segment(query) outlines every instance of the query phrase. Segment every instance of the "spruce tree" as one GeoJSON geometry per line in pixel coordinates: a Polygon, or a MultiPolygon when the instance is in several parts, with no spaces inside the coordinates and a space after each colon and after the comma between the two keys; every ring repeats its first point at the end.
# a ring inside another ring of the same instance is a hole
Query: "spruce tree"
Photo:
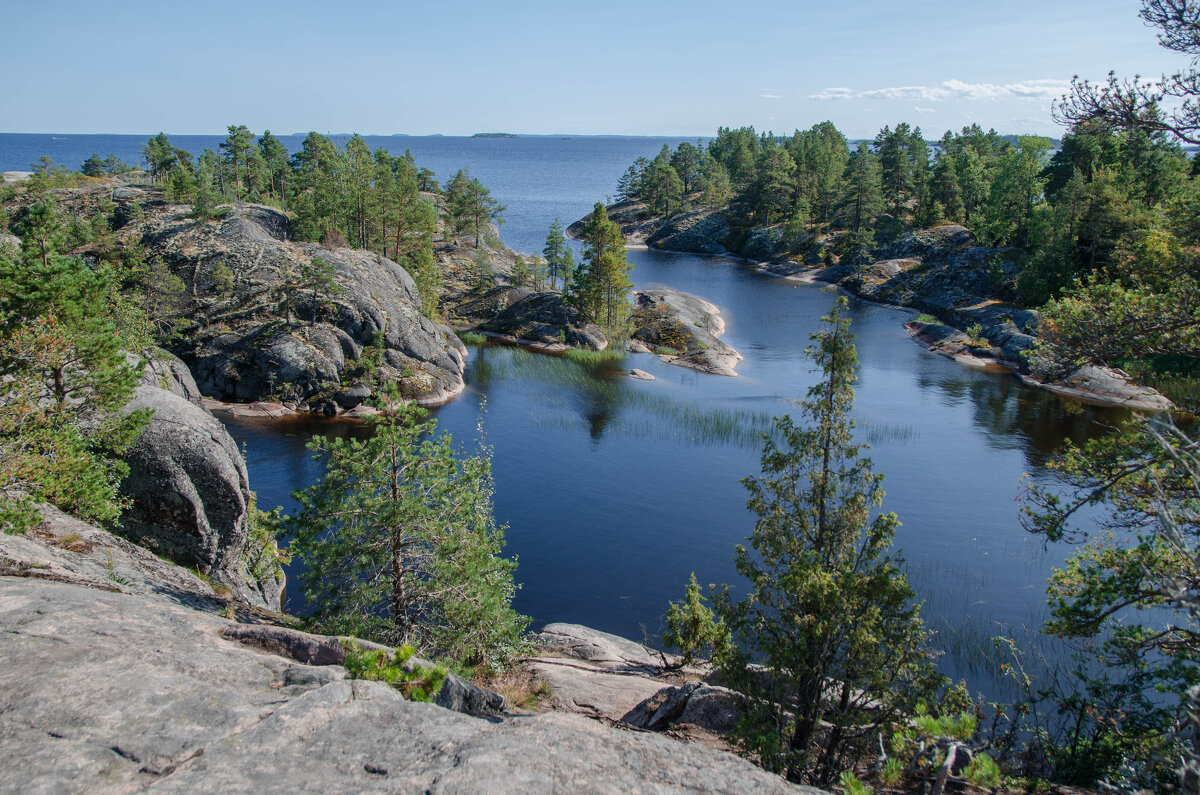
{"type": "Polygon", "coordinates": [[[806,424],[797,426],[789,415],[776,418],[774,433],[765,437],[761,475],[744,479],[757,520],[748,547],[738,546],[735,559],[737,570],[748,582],[743,599],[736,601],[727,586],[714,599],[718,614],[733,632],[734,648],[720,660],[723,674],[748,699],[735,735],[743,748],[764,766],[794,781],[827,786],[879,742],[880,734],[908,704],[914,684],[928,674],[930,659],[917,602],[891,546],[899,522],[893,513],[876,513],[884,497],[881,480],[853,437],[852,410],[857,360],[844,297],[839,299],[809,353],[824,375],[799,405],[806,424]]]}

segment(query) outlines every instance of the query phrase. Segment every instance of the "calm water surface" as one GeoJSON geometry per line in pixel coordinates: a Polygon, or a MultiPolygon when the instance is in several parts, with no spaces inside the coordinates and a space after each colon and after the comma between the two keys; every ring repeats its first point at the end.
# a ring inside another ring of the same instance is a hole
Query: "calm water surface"
{"type": "MultiPolygon", "coordinates": [[[[577,622],[636,638],[657,632],[668,600],[679,598],[691,571],[703,583],[737,582],[731,551],[754,527],[740,479],[759,471],[760,438],[773,416],[790,410],[816,378],[802,351],[837,295],[832,289],[769,278],[734,260],[631,250],[638,287],[668,286],[697,294],[718,305],[728,326],[725,338],[745,356],[736,379],[705,375],[663,364],[651,355],[630,355],[620,368],[598,368],[508,347],[473,348],[463,396],[435,412],[441,427],[470,445],[482,413],[493,454],[497,516],[508,528],[508,552],[519,557],[517,607],[537,620],[577,622]],[[630,366],[647,370],[658,380],[645,383],[622,375],[630,366]]],[[[1045,615],[1044,580],[1070,550],[1024,534],[1017,520],[1022,477],[1045,482],[1044,461],[1066,439],[1090,439],[1121,418],[1119,411],[1085,407],[1021,387],[1011,376],[974,371],[926,351],[907,338],[902,326],[906,311],[854,301],[850,306],[861,365],[855,416],[887,491],[885,509],[897,512],[903,524],[897,539],[944,656],[945,671],[966,676],[974,688],[996,689],[993,677],[975,667],[975,650],[994,634],[1039,626],[1045,615]]],[[[609,192],[628,163],[639,155],[652,156],[669,139],[575,138],[472,139],[431,137],[367,139],[398,153],[410,147],[420,162],[446,176],[468,165],[509,208],[502,237],[517,250],[539,251],[552,218],[573,221],[609,192]]],[[[309,485],[322,471],[303,448],[313,433],[364,433],[356,423],[302,418],[270,424],[231,420],[228,429],[243,446],[260,506],[291,505],[290,491],[309,485]]],[[[131,151],[103,147],[101,140],[125,137],[97,136],[76,140],[80,161],[94,150],[133,159],[145,138],[130,139],[131,151]]],[[[17,136],[0,136],[0,169],[20,168],[9,146],[17,136]]],[[[197,143],[172,137],[182,147],[197,143]]],[[[198,146],[216,146],[211,136],[198,146]]]]}

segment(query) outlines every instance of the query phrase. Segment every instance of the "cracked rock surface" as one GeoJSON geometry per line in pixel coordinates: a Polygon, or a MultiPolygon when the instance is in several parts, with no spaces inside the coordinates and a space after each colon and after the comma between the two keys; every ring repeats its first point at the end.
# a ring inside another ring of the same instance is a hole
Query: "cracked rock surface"
{"type": "MultiPolygon", "coordinates": [[[[73,538],[43,555],[33,537],[3,547],[4,557],[25,556],[24,575],[0,577],[0,792],[299,792],[498,792],[680,792],[769,793],[802,791],[736,757],[645,733],[619,731],[577,715],[554,713],[486,720],[428,704],[412,703],[383,683],[347,680],[340,665],[310,665],[237,637],[237,623],[203,610],[178,594],[197,585],[187,581],[156,591],[157,576],[147,560],[134,581],[136,553],[116,549],[115,573],[125,584],[93,571],[93,580],[109,579],[114,591],[63,580],[76,576],[61,568],[80,544],[73,538]],[[35,578],[30,572],[48,570],[57,559],[60,577],[35,578]]],[[[263,629],[256,634],[292,631],[263,629]]]]}

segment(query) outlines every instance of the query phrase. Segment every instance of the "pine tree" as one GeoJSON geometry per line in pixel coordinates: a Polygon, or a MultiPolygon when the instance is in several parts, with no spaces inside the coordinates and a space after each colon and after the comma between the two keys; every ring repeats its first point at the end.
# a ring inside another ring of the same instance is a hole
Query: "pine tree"
{"type": "Polygon", "coordinates": [[[449,434],[434,437],[435,421],[423,421],[426,411],[404,404],[389,409],[372,422],[374,433],[368,440],[314,438],[309,448],[328,460],[323,480],[293,495],[301,509],[283,520],[284,527],[294,538],[292,549],[307,565],[300,581],[323,631],[357,636],[392,645],[410,643],[428,655],[463,665],[495,667],[518,651],[528,619],[512,611],[514,561],[502,559],[503,528],[496,525],[493,514],[490,458],[486,448],[471,456],[456,453],[449,434]]]}
{"type": "Polygon", "coordinates": [[[556,216],[550,227],[542,253],[546,261],[546,273],[552,290],[557,288],[560,282],[564,290],[571,279],[573,267],[573,257],[571,249],[567,244],[561,223],[556,216]]]}
{"type": "Polygon", "coordinates": [[[744,598],[736,602],[727,586],[715,596],[716,611],[733,632],[735,645],[720,665],[733,686],[748,697],[736,734],[741,745],[765,767],[785,775],[789,780],[827,786],[877,744],[880,731],[908,704],[913,683],[928,674],[929,657],[918,605],[891,546],[898,522],[894,513],[872,514],[884,498],[881,481],[851,434],[856,358],[844,297],[839,299],[809,353],[824,375],[800,405],[808,424],[798,427],[788,415],[776,419],[774,434],[765,437],[761,476],[745,478],[750,509],[758,516],[749,549],[738,546],[734,563],[748,583],[744,598]]]}
{"type": "Polygon", "coordinates": [[[593,213],[584,226],[581,236],[585,242],[584,263],[576,272],[572,291],[576,304],[612,338],[621,338],[629,333],[628,326],[632,310],[626,294],[632,285],[630,278],[631,265],[628,261],[624,245],[624,238],[618,226],[608,216],[603,203],[596,202],[593,213]]]}
{"type": "Polygon", "coordinates": [[[118,458],[134,441],[148,419],[148,412],[119,413],[131,396],[141,371],[127,361],[110,302],[116,288],[107,265],[93,270],[80,259],[63,256],[58,251],[66,237],[52,200],[33,205],[19,230],[24,241],[21,256],[15,259],[0,249],[0,383],[5,384],[0,399],[0,527],[9,532],[26,529],[36,516],[31,503],[48,502],[87,521],[115,521],[123,506],[118,489],[127,468],[118,458]]]}

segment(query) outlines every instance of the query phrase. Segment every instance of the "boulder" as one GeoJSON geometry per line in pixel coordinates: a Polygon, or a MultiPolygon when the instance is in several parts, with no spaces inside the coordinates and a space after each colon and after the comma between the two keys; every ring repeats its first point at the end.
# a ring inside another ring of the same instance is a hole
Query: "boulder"
{"type": "Polygon", "coordinates": [[[208,411],[165,389],[142,384],[124,410],[152,409],[150,423],[124,458],[130,469],[121,491],[132,503],[122,518],[122,532],[128,538],[172,560],[195,568],[229,588],[247,602],[278,610],[283,584],[282,575],[261,581],[247,571],[246,546],[250,493],[244,460],[229,433],[208,411]]]}
{"type": "Polygon", "coordinates": [[[622,718],[625,723],[652,731],[664,731],[677,725],[688,724],[721,735],[729,734],[736,727],[740,713],[738,708],[739,696],[731,690],[698,682],[692,682],[676,687],[665,687],[650,698],[639,704],[622,718]]]}
{"type": "Polygon", "coordinates": [[[626,670],[656,671],[671,659],[657,651],[625,638],[577,624],[555,622],[546,625],[533,639],[534,644],[546,652],[577,659],[608,668],[626,670]]]}
{"type": "Polygon", "coordinates": [[[144,360],[145,366],[141,383],[146,386],[157,387],[183,398],[192,404],[201,405],[203,397],[190,371],[185,363],[173,354],[159,348],[156,348],[149,352],[148,358],[144,359],[127,353],[127,360],[133,363],[144,360]]]}

